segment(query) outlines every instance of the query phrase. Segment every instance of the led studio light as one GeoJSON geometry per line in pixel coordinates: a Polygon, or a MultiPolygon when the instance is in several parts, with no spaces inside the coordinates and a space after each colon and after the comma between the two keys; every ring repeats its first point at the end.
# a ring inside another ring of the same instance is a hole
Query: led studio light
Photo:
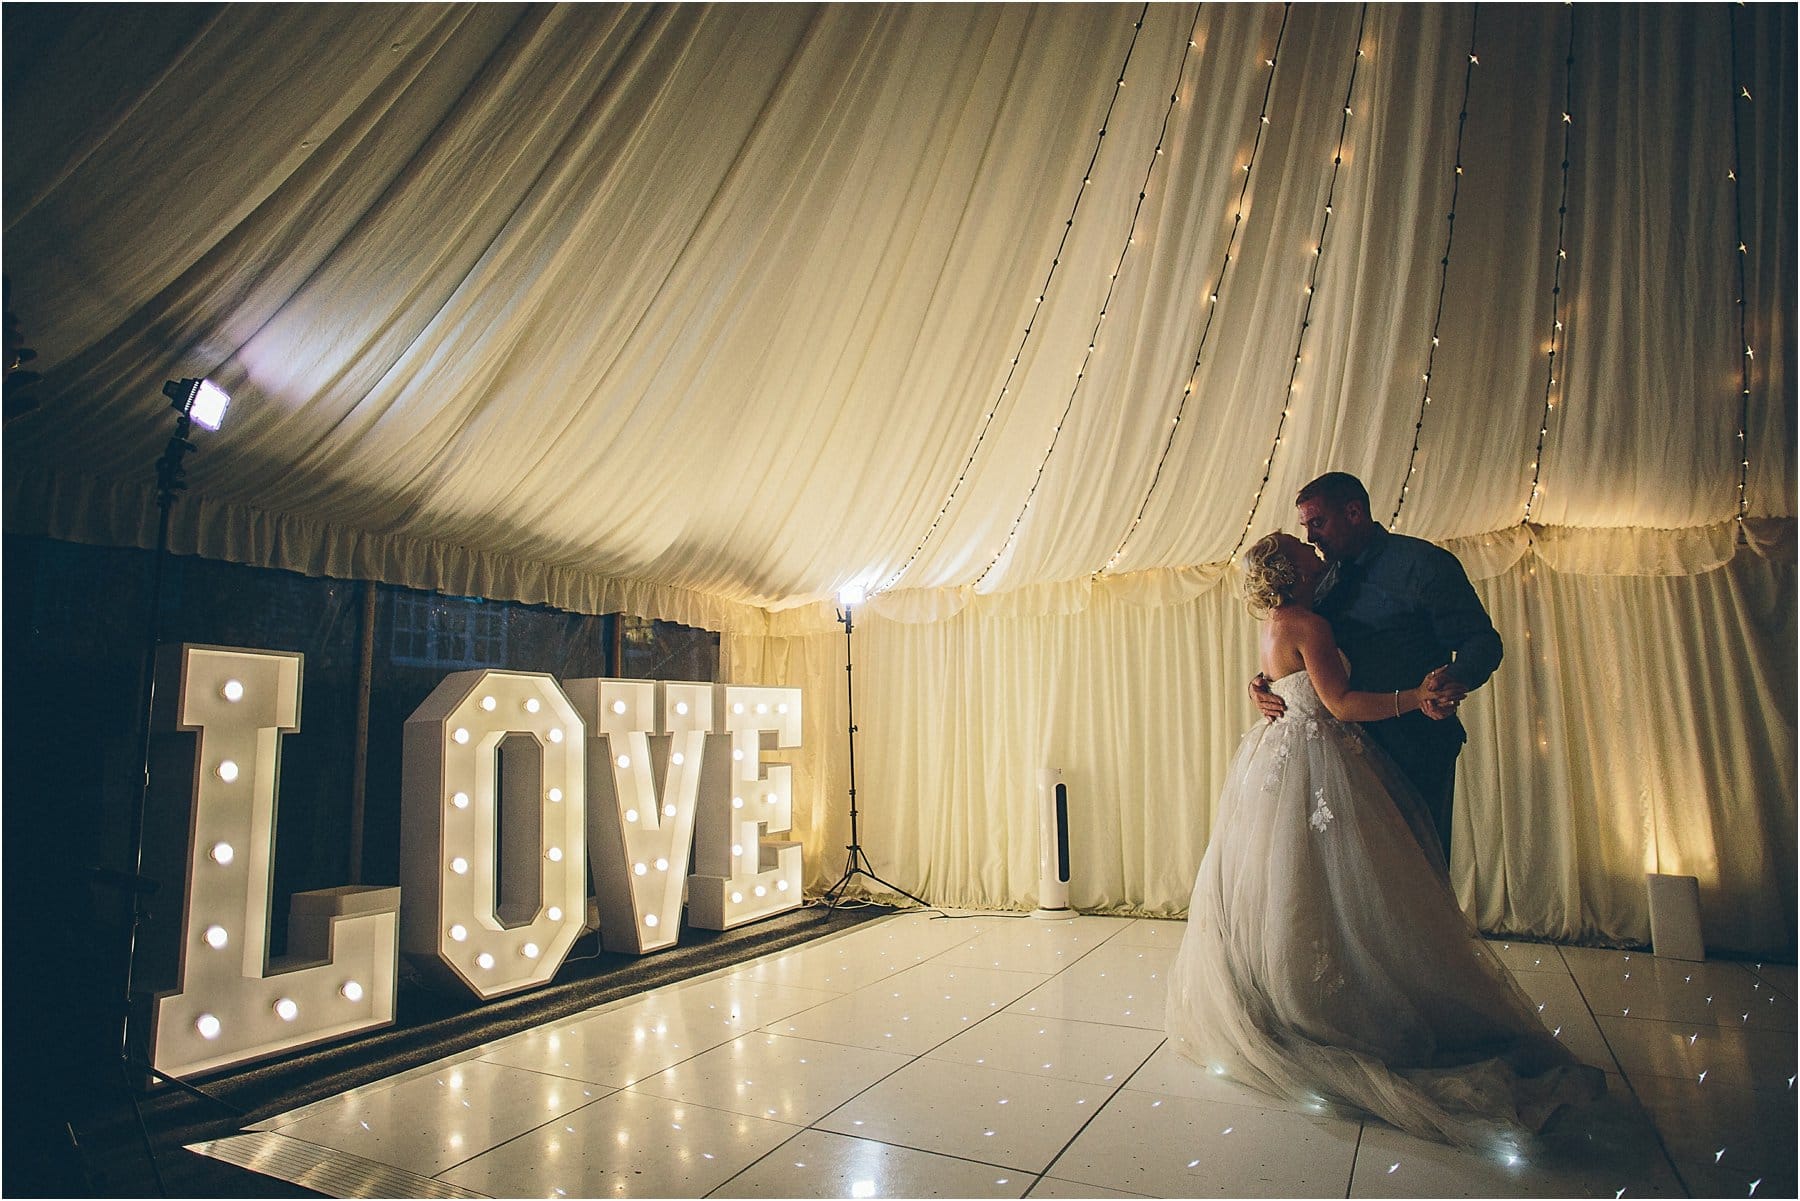
{"type": "Polygon", "coordinates": [[[186,416],[196,425],[209,431],[217,431],[221,426],[231,398],[225,391],[209,380],[189,378],[165,383],[162,391],[171,401],[171,406],[186,416]]]}

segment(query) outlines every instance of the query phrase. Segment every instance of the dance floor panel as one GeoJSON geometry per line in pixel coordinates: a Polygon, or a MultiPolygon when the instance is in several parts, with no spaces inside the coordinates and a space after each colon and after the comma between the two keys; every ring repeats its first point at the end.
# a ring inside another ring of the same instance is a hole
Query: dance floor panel
{"type": "Polygon", "coordinates": [[[1184,924],[1088,915],[1065,920],[917,911],[877,920],[810,943],[566,1018],[266,1120],[247,1132],[191,1149],[334,1196],[624,1197],[1060,1197],[1795,1196],[1796,995],[1794,966],[1663,960],[1644,954],[1491,940],[1551,1029],[1584,1060],[1608,1072],[1609,1100],[1526,1158],[1511,1162],[1422,1141],[1367,1118],[1267,1096],[1209,1074],[1174,1053],[1162,1033],[1165,982],[1184,924]]]}

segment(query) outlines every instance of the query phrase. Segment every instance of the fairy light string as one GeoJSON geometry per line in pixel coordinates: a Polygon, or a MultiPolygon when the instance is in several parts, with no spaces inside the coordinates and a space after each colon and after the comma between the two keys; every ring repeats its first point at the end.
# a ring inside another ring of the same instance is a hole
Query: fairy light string
{"type": "Polygon", "coordinates": [[[1065,403],[1025,499],[1013,521],[1003,542],[973,583],[978,587],[986,580],[1014,543],[1036,495],[1098,348],[1100,333],[1108,314],[1120,274],[1136,240],[1135,235],[1157,165],[1162,161],[1172,115],[1178,102],[1187,67],[1197,45],[1198,25],[1203,5],[1196,5],[1179,65],[1175,85],[1171,91],[1154,147],[1147,160],[1125,239],[1112,269],[1098,315],[1090,331],[1087,347],[1065,403]]]}
{"type": "Polygon", "coordinates": [[[1217,314],[1226,274],[1242,226],[1249,185],[1264,133],[1270,125],[1270,96],[1291,9],[1290,4],[1285,6],[1273,49],[1264,60],[1268,72],[1248,158],[1232,172],[1241,178],[1231,227],[1221,260],[1207,295],[1206,315],[1182,392],[1177,400],[1162,449],[1141,502],[1125,532],[1096,577],[1113,571],[1145,516],[1173,448],[1175,437],[1197,383],[1214,318],[1217,314]]]}
{"type": "Polygon", "coordinates": [[[1440,341],[1440,333],[1444,310],[1460,186],[1464,174],[1463,149],[1473,74],[1479,63],[1477,48],[1480,8],[1478,4],[1473,7],[1470,39],[1455,143],[1452,185],[1443,253],[1440,259],[1440,277],[1421,387],[1421,397],[1416,411],[1414,433],[1403,481],[1388,523],[1390,528],[1396,528],[1416,470],[1426,410],[1433,402],[1430,382],[1440,341]]]}
{"type": "Polygon", "coordinates": [[[1330,226],[1336,186],[1341,169],[1349,122],[1353,112],[1352,102],[1361,63],[1365,55],[1363,40],[1368,8],[1366,3],[1360,7],[1354,55],[1343,101],[1338,138],[1318,235],[1313,247],[1312,260],[1305,289],[1305,301],[1279,420],[1269,455],[1264,461],[1264,472],[1237,543],[1227,557],[1234,561],[1245,544],[1271,477],[1275,460],[1298,387],[1298,375],[1303,356],[1323,253],[1330,226]]]}
{"type": "Polygon", "coordinates": [[[1564,330],[1561,299],[1563,268],[1568,259],[1566,233],[1573,130],[1575,57],[1575,11],[1570,5],[1568,44],[1565,63],[1565,100],[1561,118],[1563,129],[1563,152],[1561,164],[1561,191],[1558,210],[1556,258],[1553,263],[1551,329],[1546,371],[1546,383],[1538,437],[1533,460],[1530,465],[1532,476],[1530,489],[1521,521],[1521,525],[1529,525],[1542,489],[1542,467],[1549,424],[1557,393],[1556,359],[1564,330]]]}
{"type": "Polygon", "coordinates": [[[1727,6],[1729,26],[1733,94],[1731,100],[1732,122],[1732,166],[1730,172],[1736,240],[1737,307],[1739,340],[1743,352],[1739,357],[1740,389],[1737,437],[1738,457],[1737,502],[1735,516],[1738,541],[1746,540],[1744,524],[1747,514],[1747,485],[1750,462],[1747,435],[1754,355],[1748,332],[1747,244],[1744,233],[1741,169],[1741,105],[1755,102],[1747,86],[1742,82],[1737,43],[1736,6],[1727,6]]]}
{"type": "Polygon", "coordinates": [[[1048,270],[1036,293],[1031,314],[1019,342],[1012,353],[1008,369],[999,391],[980,424],[976,438],[945,500],[923,536],[899,568],[886,578],[873,592],[885,592],[896,586],[918,559],[941,526],[967,479],[1000,406],[1008,395],[1022,358],[1057,273],[1075,221],[1092,180],[1095,166],[1121,92],[1149,7],[1147,1],[1139,12],[1085,170],[1048,270]]]}

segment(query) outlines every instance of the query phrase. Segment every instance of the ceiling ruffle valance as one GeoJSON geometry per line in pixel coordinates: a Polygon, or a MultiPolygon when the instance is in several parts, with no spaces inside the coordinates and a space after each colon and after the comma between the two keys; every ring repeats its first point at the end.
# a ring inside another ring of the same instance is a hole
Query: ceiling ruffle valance
{"type": "MultiPolygon", "coordinates": [[[[169,545],[176,552],[332,578],[383,580],[450,595],[482,596],[593,614],[620,612],[742,636],[805,636],[839,628],[832,602],[812,602],[780,609],[737,603],[686,589],[536,564],[502,555],[393,535],[336,533],[301,519],[196,498],[176,507],[169,545]]],[[[1792,519],[1752,519],[1684,530],[1511,528],[1492,534],[1444,541],[1475,581],[1494,578],[1533,555],[1550,569],[1568,575],[1620,576],[1695,575],[1722,567],[1738,552],[1789,565],[1795,560],[1796,525],[1792,519]]],[[[970,588],[902,589],[873,596],[862,609],[866,616],[907,624],[945,620],[967,610],[1014,617],[1077,614],[1096,604],[1154,607],[1186,603],[1223,583],[1236,584],[1235,568],[1220,563],[1044,583],[988,595],[970,588]]],[[[138,484],[103,485],[73,477],[13,471],[4,482],[7,509],[16,513],[27,504],[50,518],[37,532],[74,540],[119,545],[154,546],[156,514],[152,492],[138,484]]]]}

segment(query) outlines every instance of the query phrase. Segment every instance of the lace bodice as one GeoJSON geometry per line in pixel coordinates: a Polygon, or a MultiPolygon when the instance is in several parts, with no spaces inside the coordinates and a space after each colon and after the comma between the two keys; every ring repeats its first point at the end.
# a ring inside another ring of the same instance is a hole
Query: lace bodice
{"type": "Polygon", "coordinates": [[[1270,689],[1285,701],[1288,707],[1283,720],[1311,717],[1330,716],[1329,711],[1317,693],[1310,676],[1304,669],[1289,674],[1271,682],[1270,689]]]}

